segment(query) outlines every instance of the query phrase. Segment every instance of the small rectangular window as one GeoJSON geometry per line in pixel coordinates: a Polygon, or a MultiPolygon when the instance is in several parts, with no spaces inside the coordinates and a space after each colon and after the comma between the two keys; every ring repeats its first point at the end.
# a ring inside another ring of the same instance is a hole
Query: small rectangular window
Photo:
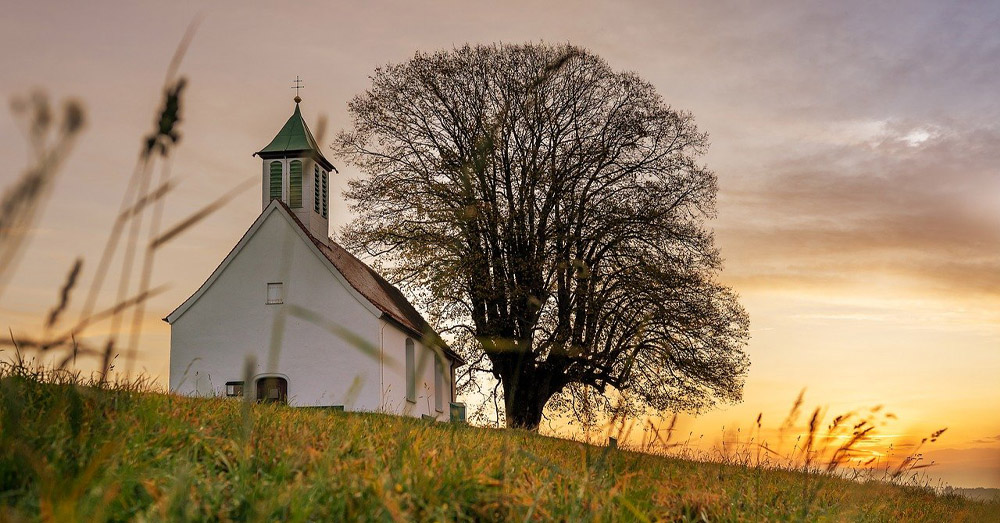
{"type": "Polygon", "coordinates": [[[244,381],[231,381],[226,383],[226,396],[231,397],[242,397],[244,393],[244,381]]]}
{"type": "Polygon", "coordinates": [[[405,344],[406,384],[406,400],[415,403],[416,401],[416,383],[415,366],[414,343],[411,338],[407,338],[405,344]]]}
{"type": "Polygon", "coordinates": [[[279,282],[280,283],[267,283],[267,304],[283,304],[283,284],[279,282]]]}

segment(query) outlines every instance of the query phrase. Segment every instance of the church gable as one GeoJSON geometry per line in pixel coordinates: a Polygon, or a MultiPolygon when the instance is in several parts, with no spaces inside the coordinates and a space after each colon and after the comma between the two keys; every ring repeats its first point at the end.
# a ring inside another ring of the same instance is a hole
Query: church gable
{"type": "Polygon", "coordinates": [[[332,277],[338,280],[354,299],[359,304],[377,317],[384,313],[368,299],[357,291],[354,287],[320,250],[315,239],[305,230],[303,226],[280,201],[274,200],[257,219],[232,250],[194,294],[193,294],[163,320],[171,325],[188,311],[212,286],[247,246],[257,238],[263,225],[270,219],[278,219],[285,223],[299,239],[328,270],[332,277]]]}
{"type": "Polygon", "coordinates": [[[356,301],[374,315],[390,321],[404,332],[420,340],[425,344],[438,346],[452,360],[463,363],[463,359],[449,348],[430,325],[400,291],[370,267],[331,239],[324,242],[313,236],[293,212],[281,200],[273,200],[219,266],[199,289],[164,320],[172,324],[185,313],[225,270],[233,260],[257,234],[264,222],[273,215],[278,215],[294,230],[296,234],[324,264],[333,276],[349,291],[356,301]]]}

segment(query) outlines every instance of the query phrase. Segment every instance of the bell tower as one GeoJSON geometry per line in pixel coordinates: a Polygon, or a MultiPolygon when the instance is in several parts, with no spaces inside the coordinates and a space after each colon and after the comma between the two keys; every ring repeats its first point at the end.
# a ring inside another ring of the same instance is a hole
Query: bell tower
{"type": "Polygon", "coordinates": [[[300,112],[301,97],[296,94],[294,112],[269,144],[254,154],[262,159],[262,210],[268,206],[273,199],[279,199],[288,206],[314,237],[326,243],[329,238],[329,177],[336,169],[323,155],[300,112]]]}

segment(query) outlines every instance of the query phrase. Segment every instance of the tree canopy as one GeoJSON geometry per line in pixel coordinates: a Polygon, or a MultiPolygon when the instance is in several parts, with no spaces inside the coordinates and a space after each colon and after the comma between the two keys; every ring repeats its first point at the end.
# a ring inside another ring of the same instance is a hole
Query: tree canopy
{"type": "Polygon", "coordinates": [[[745,352],[749,321],[735,294],[716,280],[722,261],[704,221],[714,215],[716,175],[696,161],[708,148],[707,136],[696,128],[692,115],[669,107],[651,84],[632,73],[613,71],[602,58],[573,45],[471,45],[448,51],[417,54],[410,60],[376,69],[369,88],[349,102],[354,128],[339,135],[334,149],[368,176],[352,182],[346,194],[358,218],[343,230],[347,246],[375,256],[393,281],[415,296],[454,337],[475,368],[492,373],[502,384],[507,425],[536,429],[552,396],[596,391],[634,409],[701,410],[719,401],[739,401],[749,362],[745,352]]]}

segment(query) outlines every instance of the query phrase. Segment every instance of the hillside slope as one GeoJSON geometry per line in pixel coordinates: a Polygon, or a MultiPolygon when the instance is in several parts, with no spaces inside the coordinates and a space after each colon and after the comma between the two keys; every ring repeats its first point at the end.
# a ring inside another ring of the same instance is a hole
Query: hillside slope
{"type": "Polygon", "coordinates": [[[626,519],[709,520],[860,519],[869,520],[984,521],[996,519],[998,505],[934,495],[926,491],[875,483],[864,484],[794,472],[693,462],[594,447],[520,431],[484,429],[374,414],[351,414],[244,403],[223,399],[194,399],[137,391],[140,387],[98,388],[64,383],[44,385],[26,373],[6,371],[0,381],[0,519],[105,520],[251,520],[276,518],[296,521],[361,519],[428,520],[552,520],[626,519]]]}

